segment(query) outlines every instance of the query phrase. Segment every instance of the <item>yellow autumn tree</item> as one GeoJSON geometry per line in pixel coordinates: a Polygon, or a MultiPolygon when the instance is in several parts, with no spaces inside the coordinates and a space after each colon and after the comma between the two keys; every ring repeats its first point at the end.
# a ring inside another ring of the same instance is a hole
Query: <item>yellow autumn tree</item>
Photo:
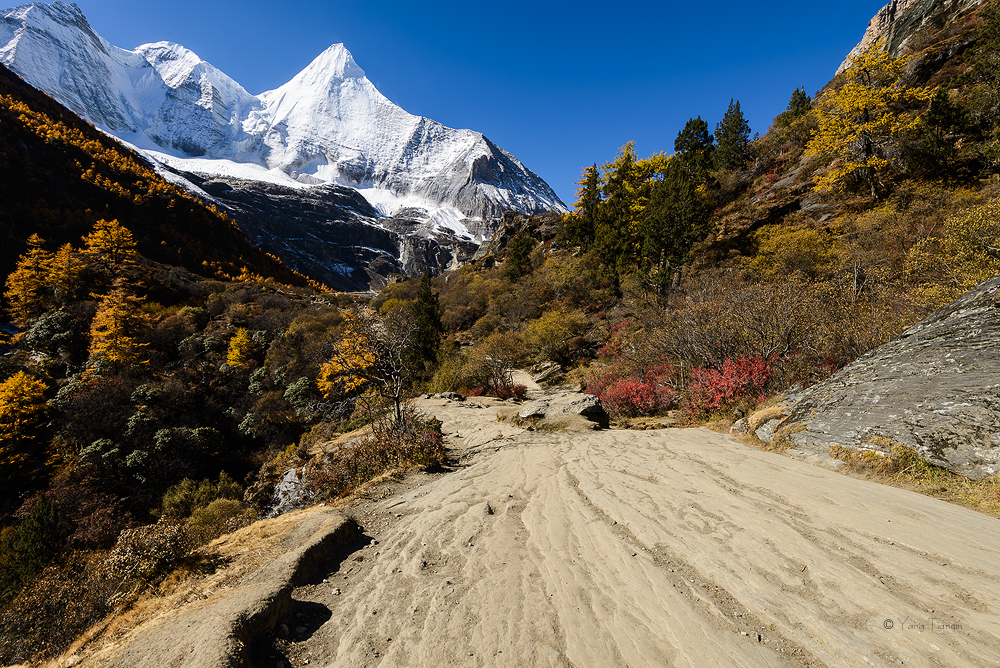
{"type": "Polygon", "coordinates": [[[80,277],[84,267],[75,250],[69,243],[62,245],[51,257],[48,266],[47,283],[57,304],[64,305],[72,301],[80,290],[80,277]]]}
{"type": "Polygon", "coordinates": [[[368,390],[391,402],[393,407],[393,426],[399,433],[403,432],[405,417],[402,407],[406,384],[412,373],[407,364],[408,353],[412,345],[416,324],[410,309],[396,309],[383,317],[368,308],[360,308],[347,314],[343,334],[335,343],[329,360],[322,365],[317,381],[319,388],[327,398],[347,399],[368,390]]]}
{"type": "Polygon", "coordinates": [[[28,240],[28,250],[19,258],[15,270],[7,277],[4,295],[8,305],[8,311],[17,324],[24,327],[33,319],[44,313],[46,306],[46,284],[48,276],[51,254],[43,249],[44,240],[34,233],[28,240]]]}
{"type": "Polygon", "coordinates": [[[239,328],[230,341],[227,356],[227,362],[230,366],[237,367],[248,367],[254,364],[258,350],[256,345],[251,336],[245,328],[239,328]]]}
{"type": "Polygon", "coordinates": [[[142,358],[142,350],[147,344],[137,342],[134,335],[144,326],[144,319],[139,311],[140,300],[132,294],[123,281],[117,280],[109,294],[102,299],[92,322],[90,333],[91,337],[90,354],[113,366],[122,367],[147,363],[142,358]]]}
{"type": "Polygon", "coordinates": [[[932,91],[924,88],[903,86],[901,79],[906,63],[906,57],[896,58],[874,46],[853,59],[844,73],[845,80],[843,84],[826,92],[815,103],[818,131],[806,147],[809,154],[835,160],[828,172],[816,180],[815,190],[827,190],[853,179],[868,185],[873,199],[877,199],[881,191],[880,175],[889,167],[893,149],[904,132],[916,126],[918,118],[907,110],[913,105],[930,99],[932,91]]]}
{"type": "Polygon", "coordinates": [[[105,263],[114,273],[119,273],[136,262],[138,257],[135,241],[131,232],[115,219],[110,221],[104,220],[98,220],[95,224],[92,232],[83,239],[85,247],[83,252],[94,259],[105,263]]]}
{"type": "Polygon", "coordinates": [[[946,221],[942,235],[922,240],[911,249],[907,256],[906,269],[908,274],[921,283],[916,294],[931,306],[940,306],[952,301],[986,280],[1000,274],[1000,200],[994,200],[951,217],[946,221]]]}
{"type": "Polygon", "coordinates": [[[22,370],[0,384],[0,469],[7,469],[13,466],[19,466],[27,457],[26,445],[35,439],[33,432],[40,423],[46,408],[44,393],[48,387],[22,370]]]}

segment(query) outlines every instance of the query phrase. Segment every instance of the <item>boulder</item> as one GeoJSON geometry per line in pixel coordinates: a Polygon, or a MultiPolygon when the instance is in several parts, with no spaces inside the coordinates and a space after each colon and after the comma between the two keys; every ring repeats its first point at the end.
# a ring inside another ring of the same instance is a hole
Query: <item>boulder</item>
{"type": "Polygon", "coordinates": [[[305,482],[305,468],[299,475],[299,469],[291,468],[284,473],[281,480],[275,487],[269,507],[262,517],[271,518],[305,507],[307,501],[312,497],[305,482]]]}
{"type": "Polygon", "coordinates": [[[601,427],[605,428],[609,425],[610,419],[597,396],[576,392],[562,392],[552,394],[524,405],[518,412],[518,418],[525,420],[536,420],[552,424],[569,423],[575,419],[582,418],[601,427]]]}
{"type": "Polygon", "coordinates": [[[988,281],[905,331],[899,338],[863,356],[834,375],[798,395],[798,403],[781,425],[785,437],[799,449],[826,454],[834,443],[854,449],[870,444],[891,442],[912,447],[932,463],[973,478],[1000,472],[1000,288],[1000,275],[988,281]]]}

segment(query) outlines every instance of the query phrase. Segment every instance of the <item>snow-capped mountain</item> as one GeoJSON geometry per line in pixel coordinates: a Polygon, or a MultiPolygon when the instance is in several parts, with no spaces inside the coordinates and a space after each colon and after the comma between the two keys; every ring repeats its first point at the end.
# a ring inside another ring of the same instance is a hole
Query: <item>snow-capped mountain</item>
{"type": "Polygon", "coordinates": [[[255,180],[292,187],[333,184],[357,189],[382,216],[423,208],[425,214],[419,232],[427,237],[445,233],[477,242],[492,233],[494,220],[507,210],[529,213],[567,210],[549,186],[517,160],[476,131],[451,129],[431,120],[408,113],[381,95],[342,44],[334,44],[287,84],[259,95],[252,95],[235,81],[181,45],[165,42],[144,45],[129,51],[114,46],[96,34],[76,4],[58,1],[48,4],[38,2],[0,11],[0,61],[27,81],[108,132],[142,150],[171,169],[185,172],[255,180]]]}

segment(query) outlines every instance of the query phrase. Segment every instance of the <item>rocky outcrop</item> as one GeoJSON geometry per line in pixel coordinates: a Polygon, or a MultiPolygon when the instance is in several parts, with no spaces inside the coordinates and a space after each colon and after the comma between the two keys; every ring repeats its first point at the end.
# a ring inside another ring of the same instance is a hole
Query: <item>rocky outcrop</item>
{"type": "Polygon", "coordinates": [[[874,44],[879,43],[892,55],[897,56],[905,53],[914,35],[923,28],[931,26],[939,29],[957,20],[962,14],[983,4],[985,0],[892,0],[880,10],[870,22],[861,42],[854,48],[838,69],[838,74],[849,65],[851,58],[862,53],[874,44]]]}
{"type": "Polygon", "coordinates": [[[585,422],[593,423],[592,427],[602,427],[606,428],[609,424],[609,417],[597,396],[575,392],[557,392],[526,404],[518,411],[517,416],[520,420],[540,421],[545,424],[555,426],[568,426],[585,422]]]}
{"type": "Polygon", "coordinates": [[[297,188],[258,181],[218,177],[205,177],[187,173],[182,175],[227,208],[241,229],[254,244],[280,258],[291,267],[324,283],[336,290],[361,291],[380,289],[391,274],[419,275],[428,270],[437,273],[468,261],[479,247],[475,242],[443,232],[433,236],[425,233],[423,213],[403,209],[390,218],[383,217],[354,189],[331,184],[307,188],[297,188]]]}
{"type": "Polygon", "coordinates": [[[974,478],[1000,472],[1000,275],[909,328],[898,339],[875,350],[800,395],[798,404],[780,426],[788,441],[800,449],[826,453],[834,443],[854,449],[892,442],[912,447],[933,463],[974,478]]]}

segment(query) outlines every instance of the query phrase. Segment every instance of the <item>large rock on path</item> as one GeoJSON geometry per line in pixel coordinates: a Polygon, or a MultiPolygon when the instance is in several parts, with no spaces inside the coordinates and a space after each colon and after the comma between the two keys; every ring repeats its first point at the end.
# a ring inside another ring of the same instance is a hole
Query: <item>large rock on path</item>
{"type": "Polygon", "coordinates": [[[905,331],[899,338],[871,352],[802,394],[800,401],[782,425],[788,439],[798,448],[826,453],[833,444],[856,448],[887,440],[913,447],[931,462],[971,477],[985,476],[1000,471],[1000,276],[993,278],[905,331]]]}
{"type": "Polygon", "coordinates": [[[518,417],[523,420],[537,420],[554,425],[562,423],[567,425],[581,419],[605,428],[609,426],[609,417],[597,396],[576,392],[558,392],[547,395],[543,398],[530,402],[518,411],[518,417]]]}

